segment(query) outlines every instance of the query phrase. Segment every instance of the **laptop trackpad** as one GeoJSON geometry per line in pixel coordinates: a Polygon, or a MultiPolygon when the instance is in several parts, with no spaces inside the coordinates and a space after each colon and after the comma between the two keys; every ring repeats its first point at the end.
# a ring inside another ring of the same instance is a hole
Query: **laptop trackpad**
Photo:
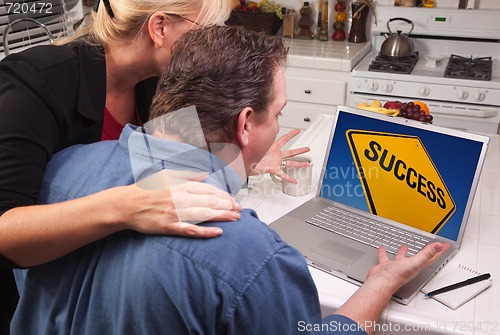
{"type": "Polygon", "coordinates": [[[312,250],[312,251],[321,255],[339,262],[345,265],[351,265],[364,255],[364,252],[348,246],[333,240],[325,240],[312,250]]]}

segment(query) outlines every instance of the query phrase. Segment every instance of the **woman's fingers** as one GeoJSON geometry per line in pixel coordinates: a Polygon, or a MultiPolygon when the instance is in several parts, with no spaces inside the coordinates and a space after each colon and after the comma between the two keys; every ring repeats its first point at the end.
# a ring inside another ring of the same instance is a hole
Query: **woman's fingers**
{"type": "Polygon", "coordinates": [[[214,209],[203,207],[188,207],[184,208],[176,209],[176,213],[179,221],[189,222],[195,224],[207,221],[234,221],[240,219],[240,213],[235,211],[226,210],[214,209]]]}
{"type": "Polygon", "coordinates": [[[216,227],[207,227],[193,224],[184,222],[179,222],[179,228],[178,235],[183,236],[197,238],[211,238],[220,236],[223,232],[222,228],[216,227]]]}
{"type": "Polygon", "coordinates": [[[207,221],[234,221],[239,219],[242,206],[236,202],[233,196],[215,186],[197,181],[207,179],[208,173],[195,173],[187,171],[164,170],[142,180],[135,185],[143,191],[140,191],[141,197],[144,201],[143,205],[135,204],[139,207],[134,217],[129,223],[129,228],[145,233],[175,235],[203,238],[210,238],[222,235],[222,229],[215,227],[204,227],[195,224],[207,221]]]}
{"type": "Polygon", "coordinates": [[[185,222],[171,222],[168,226],[168,230],[166,233],[169,235],[182,236],[196,238],[211,238],[220,236],[223,232],[222,228],[216,227],[207,227],[185,222]]]}
{"type": "Polygon", "coordinates": [[[190,181],[174,186],[169,189],[177,217],[178,221],[184,221],[192,223],[198,223],[206,221],[234,221],[240,218],[239,212],[242,210],[242,206],[229,194],[225,191],[223,191],[212,185],[203,183],[190,181]]]}
{"type": "Polygon", "coordinates": [[[223,191],[212,185],[196,182],[187,182],[170,188],[170,192],[176,209],[180,209],[192,207],[204,207],[210,209],[241,211],[242,208],[240,204],[236,202],[234,198],[225,191],[223,191]]]}

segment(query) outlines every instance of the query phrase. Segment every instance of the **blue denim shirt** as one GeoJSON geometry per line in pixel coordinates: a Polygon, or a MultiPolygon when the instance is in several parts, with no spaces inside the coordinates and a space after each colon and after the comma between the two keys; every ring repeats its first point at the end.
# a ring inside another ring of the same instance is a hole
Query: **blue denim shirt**
{"type": "MultiPolygon", "coordinates": [[[[299,252],[282,241],[276,233],[258,219],[254,211],[245,209],[237,222],[210,222],[203,225],[221,227],[225,232],[220,238],[200,239],[142,234],[132,231],[123,231],[93,243],[55,261],[26,270],[16,270],[16,277],[20,290],[21,298],[11,326],[12,334],[114,334],[118,335],[173,334],[283,334],[341,333],[364,334],[351,319],[333,314],[322,320],[317,292],[305,261],[299,252]]],[[[208,182],[235,193],[241,182],[235,174],[221,166],[215,157],[210,157],[206,151],[173,142],[167,143],[135,131],[127,125],[119,141],[109,141],[69,148],[54,156],[48,166],[39,195],[40,203],[53,203],[81,197],[110,187],[132,184],[135,180],[134,175],[148,175],[162,168],[182,168],[196,171],[207,170],[213,171],[208,182]],[[130,157],[144,157],[131,164],[130,157]],[[197,154],[185,156],[186,152],[197,154]]]]}

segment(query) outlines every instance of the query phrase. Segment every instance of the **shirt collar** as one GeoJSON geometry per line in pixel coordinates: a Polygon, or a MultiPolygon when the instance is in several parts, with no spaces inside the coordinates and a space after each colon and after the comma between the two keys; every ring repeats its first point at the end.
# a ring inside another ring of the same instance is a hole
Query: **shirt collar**
{"type": "Polygon", "coordinates": [[[120,147],[129,154],[131,166],[136,182],[145,178],[163,169],[182,170],[186,170],[198,172],[208,172],[209,176],[206,182],[232,194],[233,196],[237,194],[244,183],[234,170],[227,166],[224,162],[214,155],[207,151],[190,145],[156,137],[146,133],[143,127],[139,127],[129,124],[124,127],[119,140],[120,147]]]}

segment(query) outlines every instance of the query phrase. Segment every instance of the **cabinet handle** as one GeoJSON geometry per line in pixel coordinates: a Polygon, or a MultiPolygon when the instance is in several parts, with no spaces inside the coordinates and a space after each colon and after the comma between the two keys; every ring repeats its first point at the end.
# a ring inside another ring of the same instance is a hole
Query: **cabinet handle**
{"type": "Polygon", "coordinates": [[[310,118],[306,117],[305,119],[304,117],[304,122],[310,122],[310,118]]]}
{"type": "Polygon", "coordinates": [[[306,94],[311,94],[311,90],[307,89],[305,91],[306,94]]]}

